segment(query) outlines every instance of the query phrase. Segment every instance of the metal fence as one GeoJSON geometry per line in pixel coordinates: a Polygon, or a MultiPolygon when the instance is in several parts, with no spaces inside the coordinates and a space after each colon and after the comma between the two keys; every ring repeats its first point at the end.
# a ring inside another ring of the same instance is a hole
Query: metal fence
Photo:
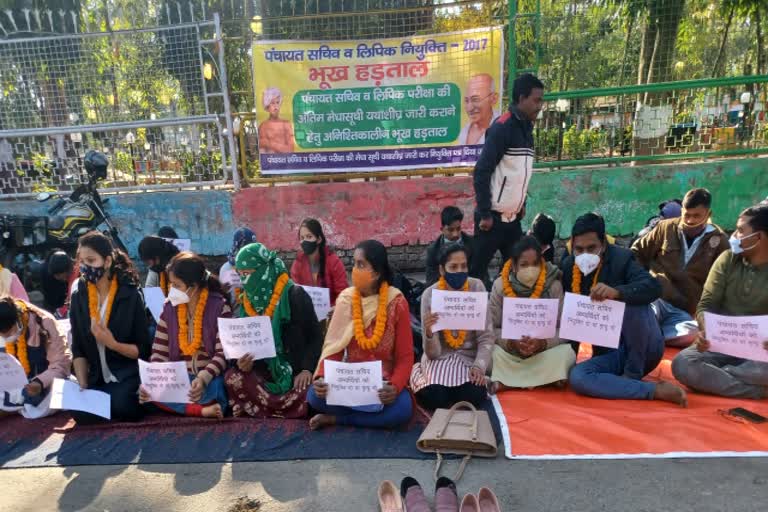
{"type": "Polygon", "coordinates": [[[28,197],[42,191],[66,191],[83,181],[82,159],[88,149],[106,152],[111,164],[107,180],[101,185],[107,189],[170,188],[219,185],[238,177],[232,172],[236,159],[230,110],[222,34],[218,15],[213,20],[181,23],[167,26],[59,34],[21,32],[0,40],[0,188],[4,198],[28,197]]]}

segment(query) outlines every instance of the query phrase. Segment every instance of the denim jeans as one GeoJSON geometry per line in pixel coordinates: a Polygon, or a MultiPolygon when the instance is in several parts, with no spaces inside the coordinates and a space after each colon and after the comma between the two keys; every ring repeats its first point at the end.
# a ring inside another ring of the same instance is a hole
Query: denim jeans
{"type": "Polygon", "coordinates": [[[313,409],[321,413],[335,416],[337,425],[343,425],[376,428],[394,428],[407,422],[411,417],[413,409],[412,399],[407,389],[400,392],[393,403],[385,406],[380,412],[361,412],[349,407],[327,405],[326,400],[318,397],[314,392],[314,388],[310,386],[307,395],[307,401],[313,409]]]}
{"type": "Polygon", "coordinates": [[[678,354],[673,361],[672,370],[676,379],[696,391],[733,398],[764,399],[768,394],[768,363],[748,360],[714,352],[699,352],[696,347],[689,347],[678,354]]]}
{"type": "Polygon", "coordinates": [[[651,306],[662,330],[665,342],[668,346],[681,347],[689,347],[695,340],[696,336],[699,331],[697,323],[689,313],[676,307],[662,299],[657,299],[651,306]]]}

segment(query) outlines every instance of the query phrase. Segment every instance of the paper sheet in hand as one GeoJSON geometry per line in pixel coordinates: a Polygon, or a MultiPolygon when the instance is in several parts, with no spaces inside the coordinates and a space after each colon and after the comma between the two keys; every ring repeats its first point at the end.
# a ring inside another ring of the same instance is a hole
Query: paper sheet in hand
{"type": "Polygon", "coordinates": [[[178,248],[180,252],[189,251],[191,250],[191,239],[177,239],[165,238],[165,240],[171,243],[178,248]]]}
{"type": "Polygon", "coordinates": [[[589,297],[566,292],[560,323],[560,338],[575,341],[589,343],[594,345],[612,348],[618,348],[626,303],[609,300],[598,302],[591,300],[589,297]]]}
{"type": "Polygon", "coordinates": [[[334,361],[325,359],[324,364],[324,379],[329,386],[328,394],[326,400],[328,405],[353,406],[361,406],[377,404],[381,403],[377,393],[383,386],[381,361],[358,363],[347,363],[334,361]]]}
{"type": "Polygon", "coordinates": [[[458,330],[481,331],[486,329],[486,321],[488,294],[484,292],[466,292],[444,291],[435,289],[432,293],[431,312],[439,314],[439,319],[433,328],[434,332],[445,330],[458,330]]]}
{"type": "Polygon", "coordinates": [[[220,273],[220,281],[234,288],[238,288],[242,286],[241,280],[239,274],[235,270],[229,269],[231,270],[226,270],[220,273]]]}
{"type": "Polygon", "coordinates": [[[327,318],[331,308],[330,301],[330,290],[326,288],[306,286],[301,286],[305,290],[312,300],[315,312],[318,320],[321,321],[327,318]]]}
{"type": "Polygon", "coordinates": [[[143,289],[143,291],[147,307],[152,314],[156,322],[158,322],[163,309],[166,298],[163,293],[162,289],[159,287],[149,287],[143,289]]]}
{"type": "Polygon", "coordinates": [[[65,337],[66,341],[68,347],[71,347],[72,342],[71,327],[71,322],[69,318],[56,320],[56,325],[58,330],[61,335],[65,337]]]}
{"type": "Polygon", "coordinates": [[[9,391],[22,389],[29,383],[23,368],[18,360],[14,357],[4,352],[0,352],[0,392],[5,391],[9,391]]]}
{"type": "Polygon", "coordinates": [[[53,381],[51,392],[51,403],[50,407],[54,409],[73,410],[90,413],[107,419],[111,419],[111,414],[110,403],[111,397],[106,393],[100,391],[90,390],[85,390],[81,391],[79,385],[75,382],[58,378],[53,381]]]}
{"type": "Polygon", "coordinates": [[[754,316],[724,316],[705,312],[704,315],[706,339],[710,342],[710,351],[756,361],[768,362],[768,351],[764,347],[764,342],[768,341],[768,315],[754,316]]]}
{"type": "Polygon", "coordinates": [[[505,297],[503,304],[502,331],[502,338],[508,340],[518,340],[525,336],[536,339],[545,339],[555,338],[557,331],[557,324],[559,309],[559,299],[534,299],[505,297]]]}
{"type": "Polygon", "coordinates": [[[148,363],[142,360],[138,360],[141,383],[154,402],[175,403],[189,403],[188,396],[191,388],[185,361],[148,363]]]}
{"type": "Polygon", "coordinates": [[[227,359],[237,359],[246,354],[251,354],[255,360],[276,357],[276,351],[270,317],[264,316],[231,319],[218,318],[220,340],[227,359]]]}

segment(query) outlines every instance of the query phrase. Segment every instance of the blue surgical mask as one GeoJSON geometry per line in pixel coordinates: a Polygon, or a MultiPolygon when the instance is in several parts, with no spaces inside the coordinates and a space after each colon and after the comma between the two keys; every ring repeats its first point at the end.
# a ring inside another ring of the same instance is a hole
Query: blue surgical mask
{"type": "Polygon", "coordinates": [[[746,250],[749,250],[757,246],[757,243],[756,243],[749,247],[745,248],[741,246],[742,241],[752,237],[758,234],[758,232],[756,232],[742,238],[737,238],[735,233],[730,237],[729,241],[731,248],[733,254],[737,255],[742,253],[746,250]]]}
{"type": "Polygon", "coordinates": [[[447,283],[452,289],[457,290],[461,290],[464,286],[468,278],[468,272],[458,272],[452,273],[446,272],[444,277],[447,283]]]}

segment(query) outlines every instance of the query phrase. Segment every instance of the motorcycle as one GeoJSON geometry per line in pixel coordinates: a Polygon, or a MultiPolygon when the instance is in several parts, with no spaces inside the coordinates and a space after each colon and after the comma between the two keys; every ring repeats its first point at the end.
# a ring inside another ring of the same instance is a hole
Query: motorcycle
{"type": "MultiPolygon", "coordinates": [[[[108,158],[102,153],[92,150],[85,154],[84,165],[88,179],[86,183],[80,185],[66,198],[61,197],[48,211],[48,216],[0,215],[0,261],[5,267],[12,268],[25,284],[31,277],[34,260],[44,259],[49,252],[55,248],[63,250],[74,256],[79,236],[105,225],[104,234],[110,237],[117,248],[127,251],[119,236],[118,231],[104,207],[108,200],[102,200],[97,190],[97,183],[107,176],[108,158]]],[[[53,196],[48,193],[40,193],[37,198],[41,203],[50,200],[53,196]]]]}

